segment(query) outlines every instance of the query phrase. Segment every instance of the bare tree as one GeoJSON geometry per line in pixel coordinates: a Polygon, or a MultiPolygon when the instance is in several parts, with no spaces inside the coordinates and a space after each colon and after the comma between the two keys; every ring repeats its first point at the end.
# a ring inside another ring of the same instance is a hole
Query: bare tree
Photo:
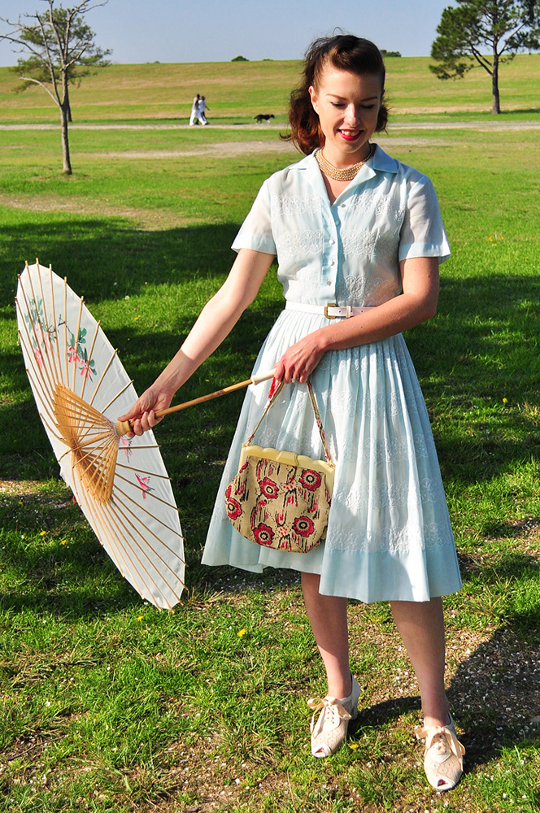
{"type": "Polygon", "coordinates": [[[11,27],[10,31],[0,35],[0,39],[11,43],[15,53],[24,54],[24,58],[20,57],[14,70],[22,80],[21,91],[35,84],[43,88],[59,108],[61,125],[63,170],[66,174],[72,174],[68,132],[68,124],[72,120],[69,91],[70,84],[78,82],[94,69],[109,64],[106,58],[112,51],[99,49],[95,43],[95,34],[85,22],[84,17],[90,10],[105,5],[109,1],[95,2],[83,0],[72,8],[55,7],[55,0],[41,0],[49,6],[43,13],[26,14],[15,22],[0,17],[0,21],[11,27]]]}
{"type": "Polygon", "coordinates": [[[440,63],[429,67],[440,79],[461,78],[475,66],[480,66],[490,75],[492,86],[492,113],[500,114],[499,69],[501,64],[511,60],[517,52],[525,50],[536,50],[540,48],[540,0],[456,0],[458,6],[449,6],[443,10],[441,21],[437,29],[438,36],[432,45],[431,56],[440,63]]]}

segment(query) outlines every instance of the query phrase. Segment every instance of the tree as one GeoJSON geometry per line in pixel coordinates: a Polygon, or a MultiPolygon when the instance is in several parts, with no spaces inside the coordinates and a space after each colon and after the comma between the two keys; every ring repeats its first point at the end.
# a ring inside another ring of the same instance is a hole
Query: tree
{"type": "Polygon", "coordinates": [[[442,13],[441,21],[437,29],[438,36],[432,46],[431,57],[440,63],[429,67],[440,79],[461,78],[474,67],[481,66],[492,78],[492,113],[500,114],[499,71],[500,65],[511,60],[519,51],[540,49],[540,0],[456,0],[458,5],[445,8],[442,13]]]}
{"type": "Polygon", "coordinates": [[[68,132],[68,124],[72,120],[69,91],[70,85],[77,83],[94,69],[109,64],[106,58],[112,51],[103,50],[94,45],[95,34],[84,21],[84,15],[94,8],[105,5],[108,0],[91,4],[93,0],[83,0],[72,8],[55,7],[55,0],[42,0],[48,4],[48,9],[42,13],[24,15],[24,22],[20,17],[16,23],[1,17],[0,21],[12,27],[10,31],[0,37],[16,46],[15,52],[25,54],[26,58],[19,58],[15,70],[24,84],[17,90],[22,91],[35,84],[43,88],[59,108],[61,126],[63,170],[66,174],[72,174],[68,132]]]}

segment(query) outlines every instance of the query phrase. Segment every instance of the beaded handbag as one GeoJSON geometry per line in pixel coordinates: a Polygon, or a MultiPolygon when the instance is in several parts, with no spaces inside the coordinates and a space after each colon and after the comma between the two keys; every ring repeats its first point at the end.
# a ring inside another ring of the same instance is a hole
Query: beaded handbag
{"type": "Polygon", "coordinates": [[[314,459],[308,456],[271,448],[263,448],[251,443],[267,412],[281,391],[283,383],[276,389],[253,432],[242,447],[238,473],[228,486],[225,493],[227,515],[236,530],[246,538],[262,546],[285,551],[305,553],[322,542],[326,536],[333,484],[335,467],[330,455],[312,387],[308,381],[308,391],[324,450],[326,460],[314,459]]]}

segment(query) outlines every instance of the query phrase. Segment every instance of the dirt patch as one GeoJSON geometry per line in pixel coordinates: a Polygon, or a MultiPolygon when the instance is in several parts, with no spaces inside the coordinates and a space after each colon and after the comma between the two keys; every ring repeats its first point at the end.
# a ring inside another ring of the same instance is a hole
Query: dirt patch
{"type": "Polygon", "coordinates": [[[24,210],[31,212],[46,212],[67,213],[91,217],[100,217],[107,216],[128,219],[134,221],[136,227],[150,231],[182,227],[194,221],[171,211],[161,210],[144,210],[127,207],[116,207],[100,202],[77,198],[63,198],[52,196],[21,196],[13,197],[0,193],[0,206],[24,210]]]}
{"type": "Polygon", "coordinates": [[[269,152],[289,153],[294,156],[299,154],[291,143],[280,140],[268,141],[227,142],[215,144],[206,144],[194,148],[179,150],[155,150],[91,152],[79,153],[83,155],[100,159],[105,158],[134,159],[138,160],[157,159],[163,159],[167,160],[186,157],[211,156],[228,158],[249,153],[249,154],[269,152]]]}
{"type": "Polygon", "coordinates": [[[40,481],[22,480],[0,480],[0,494],[13,495],[34,495],[40,493],[43,488],[43,483],[40,481]]]}
{"type": "MultiPolygon", "coordinates": [[[[228,142],[191,148],[183,150],[112,151],[95,153],[84,153],[87,157],[144,160],[152,159],[163,160],[168,160],[186,157],[210,156],[231,158],[240,155],[272,152],[277,153],[290,154],[292,159],[301,157],[298,152],[291,143],[282,141],[249,141],[245,142],[228,142]]],[[[392,146],[429,146],[444,147],[452,145],[450,140],[416,137],[391,138],[392,146]]]]}

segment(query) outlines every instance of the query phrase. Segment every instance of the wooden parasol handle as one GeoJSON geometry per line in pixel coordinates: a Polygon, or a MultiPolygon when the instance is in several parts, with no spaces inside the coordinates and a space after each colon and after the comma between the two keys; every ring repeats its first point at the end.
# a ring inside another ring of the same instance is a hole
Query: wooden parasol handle
{"type": "MultiPolygon", "coordinates": [[[[256,375],[249,379],[224,388],[214,392],[168,408],[159,411],[155,413],[156,417],[160,418],[168,414],[173,413],[198,404],[208,401],[239,389],[247,387],[251,384],[255,385],[265,380],[271,379],[275,373],[273,368],[269,371],[256,375]]],[[[120,421],[115,424],[116,433],[121,437],[133,429],[129,421],[120,421]]]]}

